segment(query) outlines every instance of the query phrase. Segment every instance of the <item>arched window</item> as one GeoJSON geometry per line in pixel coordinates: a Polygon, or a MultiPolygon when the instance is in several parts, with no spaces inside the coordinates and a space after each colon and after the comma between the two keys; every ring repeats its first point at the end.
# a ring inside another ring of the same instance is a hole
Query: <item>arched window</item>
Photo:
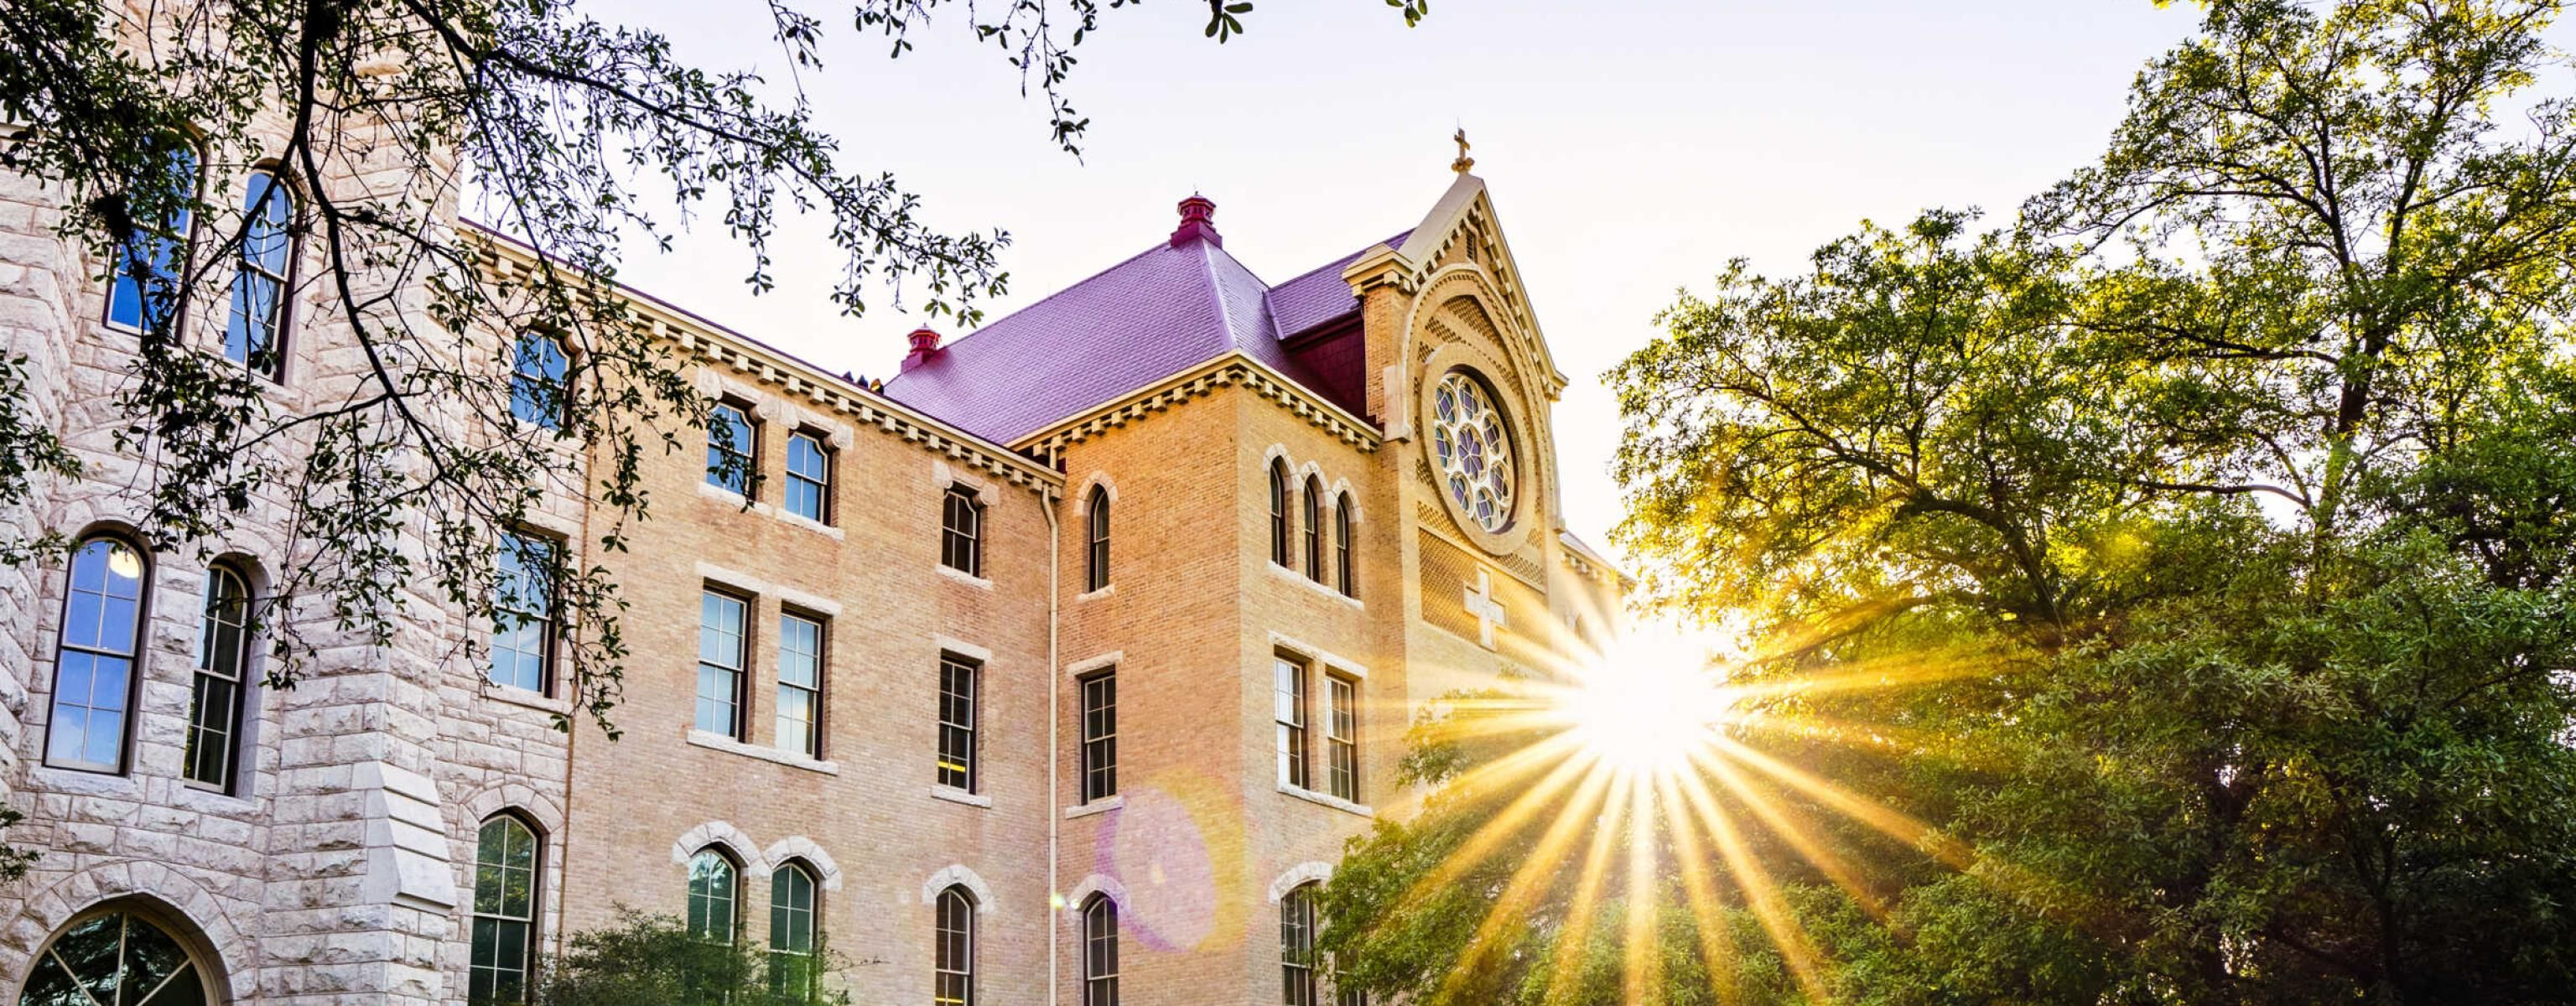
{"type": "Polygon", "coordinates": [[[192,945],[202,941],[184,939],[154,916],[127,905],[114,905],[75,918],[37,957],[19,1000],[20,1006],[89,1006],[94,1003],[127,1006],[215,1006],[223,982],[212,961],[202,958],[192,945]]]}
{"type": "Polygon", "coordinates": [[[1319,1006],[1318,983],[1315,964],[1316,913],[1313,902],[1316,885],[1310,882],[1292,889],[1280,900],[1280,939],[1283,1006],[1319,1006]]]}
{"type": "Polygon", "coordinates": [[[282,379],[285,349],[282,337],[292,252],[291,223],[295,209],[290,188],[279,181],[273,171],[263,169],[251,173],[244,204],[245,223],[225,345],[227,358],[272,381],[282,379]]]}
{"type": "Polygon", "coordinates": [[[815,995],[817,974],[815,963],[817,921],[820,917],[817,906],[817,885],[813,873],[799,862],[789,862],[773,871],[769,936],[770,969],[769,979],[772,992],[810,1001],[815,995]]]}
{"type": "Polygon", "coordinates": [[[1353,557],[1353,522],[1351,499],[1345,494],[1337,499],[1335,510],[1335,547],[1339,589],[1345,596],[1357,598],[1356,568],[1353,557]]]}
{"type": "Polygon", "coordinates": [[[942,562],[946,566],[977,577],[982,577],[981,556],[981,522],[984,506],[973,488],[960,484],[951,484],[944,495],[943,517],[942,562]]]}
{"type": "Polygon", "coordinates": [[[1107,894],[1095,894],[1083,905],[1083,1006],[1117,1006],[1119,999],[1119,929],[1117,905],[1107,894]]]}
{"type": "Polygon", "coordinates": [[[831,455],[822,436],[807,429],[790,433],[787,441],[786,476],[782,505],[787,512],[818,523],[830,523],[831,471],[831,455]]]}
{"type": "Polygon", "coordinates": [[[711,846],[698,852],[691,860],[688,867],[687,926],[691,935],[713,942],[731,943],[735,940],[738,917],[737,866],[730,858],[711,846]]]}
{"type": "Polygon", "coordinates": [[[1325,579],[1322,517],[1323,488],[1319,478],[1310,475],[1306,481],[1303,501],[1305,538],[1304,546],[1306,571],[1310,578],[1319,583],[1325,579]]]}
{"type": "Polygon", "coordinates": [[[976,906],[973,896],[962,885],[947,887],[936,898],[934,965],[934,1005],[939,1006],[972,1006],[974,999],[974,976],[976,925],[976,906]]]}
{"type": "Polygon", "coordinates": [[[249,646],[251,598],[246,579],[236,568],[219,563],[208,570],[198,662],[183,752],[183,776],[189,783],[221,792],[231,792],[237,756],[249,646]]]}
{"type": "Polygon", "coordinates": [[[1285,459],[1274,459],[1269,470],[1269,493],[1271,528],[1271,557],[1273,562],[1283,566],[1291,565],[1289,503],[1290,479],[1285,459]]]}
{"type": "Polygon", "coordinates": [[[54,766],[113,773],[124,772],[145,586],[150,567],[142,553],[121,539],[101,536],[87,539],[72,553],[63,621],[59,637],[45,761],[54,766]]]}
{"type": "Polygon", "coordinates": [[[473,1006],[526,1003],[536,943],[538,892],[540,888],[540,847],[535,831],[516,815],[506,812],[487,819],[479,829],[476,852],[467,1002],[473,1006]]]}
{"type": "Polygon", "coordinates": [[[159,188],[158,192],[134,194],[163,202],[161,215],[154,219],[136,218],[134,235],[110,252],[114,257],[105,318],[109,324],[134,331],[173,329],[179,303],[178,290],[191,231],[190,205],[196,197],[199,177],[199,155],[192,141],[174,137],[162,177],[145,183],[159,188]]]}
{"type": "Polygon", "coordinates": [[[515,347],[511,385],[511,410],[518,419],[533,426],[549,430],[560,429],[568,401],[567,384],[569,357],[558,339],[529,331],[519,336],[515,347]]]}
{"type": "Polygon", "coordinates": [[[1110,583],[1110,498],[1105,486],[1094,486],[1088,496],[1088,573],[1086,590],[1095,591],[1106,588],[1110,583]]]}
{"type": "Polygon", "coordinates": [[[706,482],[739,495],[751,497],[756,470],[757,428],[744,407],[731,402],[721,402],[710,407],[709,414],[706,482]]]}

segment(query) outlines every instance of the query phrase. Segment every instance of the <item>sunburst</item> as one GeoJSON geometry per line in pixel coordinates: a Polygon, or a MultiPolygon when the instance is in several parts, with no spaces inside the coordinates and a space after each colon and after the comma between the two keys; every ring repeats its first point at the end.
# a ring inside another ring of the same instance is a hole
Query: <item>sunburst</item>
{"type": "Polygon", "coordinates": [[[1507,845],[1524,841],[1526,852],[1497,889],[1434,1002],[1449,1001],[1553,889],[1565,892],[1543,1001],[1572,1001],[1585,972],[1580,959],[1596,934],[1614,926],[1621,940],[1621,999],[1638,1005],[1658,1001],[1663,980],[1655,926],[1664,899],[1674,899],[1698,920],[1699,951],[1720,1001],[1728,1001],[1737,962],[1723,915],[1741,909],[1757,924],[1809,1001],[1826,1000],[1827,962],[1799,921],[1777,873],[1787,866],[1838,885],[1865,911],[1884,920],[1884,904],[1817,807],[1962,869],[1970,865],[1967,849],[1919,821],[1748,743],[1763,735],[1842,742],[1883,752],[1911,746],[1903,732],[1784,717],[1772,711],[1784,695],[1894,687],[1973,674],[1972,662],[1848,668],[1810,680],[1739,682],[1729,676],[1747,657],[1720,635],[1648,626],[1557,672],[1555,682],[1524,684],[1515,696],[1461,700],[1446,721],[1456,739],[1525,739],[1449,782],[1495,795],[1496,808],[1446,859],[1417,880],[1411,899],[1423,899],[1492,863],[1507,845]],[[1785,850],[1797,863],[1766,859],[1765,849],[1785,850]]]}

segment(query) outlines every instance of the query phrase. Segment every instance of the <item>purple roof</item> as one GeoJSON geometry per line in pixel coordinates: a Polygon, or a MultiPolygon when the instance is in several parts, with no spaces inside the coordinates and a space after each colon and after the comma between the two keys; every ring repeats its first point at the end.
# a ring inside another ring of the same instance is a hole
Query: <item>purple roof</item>
{"type": "Polygon", "coordinates": [[[988,439],[1008,445],[1062,420],[1235,349],[1313,390],[1325,386],[1283,348],[1280,341],[1357,310],[1358,304],[1339,272],[1358,252],[1273,288],[1256,277],[1213,240],[1184,239],[1178,246],[1164,242],[950,343],[885,383],[887,396],[988,439]]]}
{"type": "MultiPolygon", "coordinates": [[[[1266,298],[1273,316],[1278,338],[1285,340],[1293,339],[1323,324],[1346,316],[1358,309],[1358,300],[1342,277],[1342,271],[1368,249],[1363,248],[1271,288],[1266,298]]],[[[1409,230],[1381,242],[1398,248],[1410,234],[1409,230]]]]}

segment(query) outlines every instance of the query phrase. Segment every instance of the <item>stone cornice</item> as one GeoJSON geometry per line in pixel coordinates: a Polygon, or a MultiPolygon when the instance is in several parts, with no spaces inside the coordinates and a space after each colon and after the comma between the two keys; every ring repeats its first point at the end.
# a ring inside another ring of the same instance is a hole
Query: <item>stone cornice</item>
{"type": "MultiPolygon", "coordinates": [[[[1001,445],[994,444],[830,373],[628,287],[617,284],[616,290],[656,336],[670,340],[692,362],[716,365],[783,390],[785,394],[853,420],[854,425],[877,428],[941,457],[1051,498],[1062,494],[1062,477],[1046,467],[1001,445]]],[[[490,250],[492,267],[503,270],[527,269],[535,263],[537,253],[505,237],[471,224],[459,229],[469,241],[478,241],[490,250]]]]}
{"type": "Polygon", "coordinates": [[[1237,350],[1229,352],[1025,437],[1017,443],[1020,450],[1048,458],[1058,457],[1065,448],[1229,386],[1242,386],[1363,452],[1374,452],[1383,440],[1375,427],[1237,350]]]}

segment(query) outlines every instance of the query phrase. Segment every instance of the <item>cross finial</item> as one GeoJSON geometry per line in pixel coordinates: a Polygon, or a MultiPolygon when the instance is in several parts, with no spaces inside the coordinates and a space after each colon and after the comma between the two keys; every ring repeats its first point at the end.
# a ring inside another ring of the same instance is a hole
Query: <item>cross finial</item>
{"type": "Polygon", "coordinates": [[[1464,175],[1473,168],[1474,160],[1469,155],[1470,145],[1462,126],[1452,137],[1458,148],[1458,155],[1452,164],[1453,171],[1464,175]]]}

